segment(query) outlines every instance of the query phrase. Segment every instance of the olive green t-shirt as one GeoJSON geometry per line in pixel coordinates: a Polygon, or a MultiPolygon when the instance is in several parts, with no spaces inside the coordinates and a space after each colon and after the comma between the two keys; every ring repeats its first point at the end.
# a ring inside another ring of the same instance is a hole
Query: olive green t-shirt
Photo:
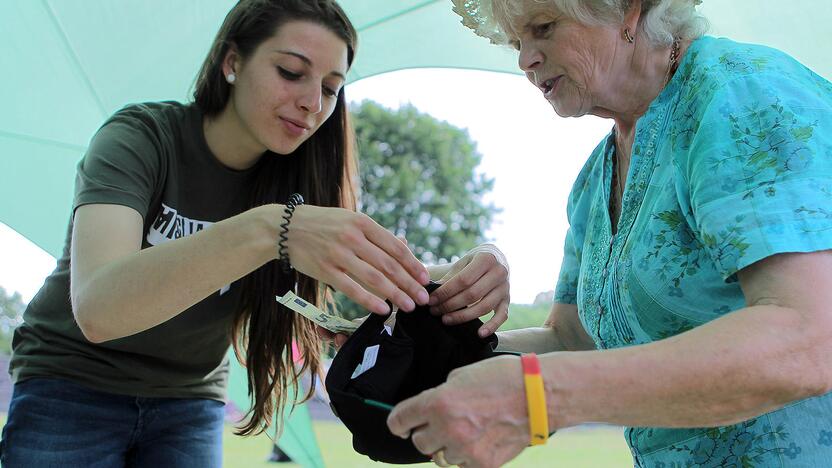
{"type": "MultiPolygon", "coordinates": [[[[166,322],[134,335],[98,344],[87,341],[74,320],[69,299],[71,224],[70,220],[64,249],[55,269],[24,312],[24,323],[14,332],[10,370],[14,383],[37,376],[65,378],[106,392],[147,397],[175,397],[224,399],[229,365],[225,357],[230,344],[230,324],[239,300],[240,281],[232,283],[166,322]]],[[[258,166],[242,171],[231,170],[216,160],[205,141],[200,110],[194,105],[164,102],[128,106],[114,114],[96,133],[77,169],[73,210],[87,204],[117,204],[135,209],[143,218],[143,250],[209,228],[212,224],[245,211],[249,203],[251,186],[258,166]]]]}

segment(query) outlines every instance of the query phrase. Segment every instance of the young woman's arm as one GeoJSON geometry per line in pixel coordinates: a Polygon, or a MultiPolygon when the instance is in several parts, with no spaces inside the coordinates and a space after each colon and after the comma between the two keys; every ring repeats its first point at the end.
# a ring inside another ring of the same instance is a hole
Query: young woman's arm
{"type": "MultiPolygon", "coordinates": [[[[71,251],[71,300],[74,314],[81,330],[91,342],[101,342],[132,335],[167,321],[196,303],[275,258],[277,254],[277,241],[283,206],[274,204],[255,208],[223,221],[193,235],[142,250],[142,218],[138,212],[124,205],[83,205],[75,211],[71,251]]],[[[386,313],[387,307],[383,300],[359,286],[353,277],[406,310],[413,309],[415,301],[426,304],[428,296],[421,284],[427,282],[427,271],[398,239],[364,215],[343,209],[302,206],[296,210],[290,226],[289,253],[293,266],[299,271],[335,287],[369,310],[386,313]]]]}

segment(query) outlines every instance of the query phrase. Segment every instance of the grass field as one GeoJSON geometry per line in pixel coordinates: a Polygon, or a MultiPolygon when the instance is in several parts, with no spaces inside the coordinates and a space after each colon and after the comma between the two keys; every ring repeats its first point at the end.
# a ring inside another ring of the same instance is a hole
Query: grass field
{"type": "MultiPolygon", "coordinates": [[[[557,434],[545,446],[526,449],[521,455],[505,466],[516,468],[532,468],[553,466],[572,468],[612,468],[632,466],[632,462],[620,429],[612,428],[593,428],[572,430],[557,434]]],[[[344,426],[337,422],[315,421],[314,428],[326,467],[339,468],[354,468],[396,466],[373,462],[364,456],[354,452],[351,445],[351,435],[344,426]]],[[[224,438],[224,466],[228,468],[292,468],[300,466],[293,463],[274,464],[265,462],[271,451],[271,441],[267,436],[241,437],[233,435],[233,426],[226,426],[224,438]]],[[[5,424],[5,414],[0,414],[0,428],[5,424]]],[[[436,466],[432,464],[410,465],[420,467],[436,466]]]]}
{"type": "MultiPolygon", "coordinates": [[[[605,468],[632,467],[632,460],[620,428],[576,429],[557,434],[545,446],[526,449],[521,455],[505,466],[516,468],[561,467],[574,468],[605,468]]],[[[314,428],[326,467],[346,468],[395,466],[374,462],[352,450],[351,436],[345,427],[336,422],[315,421],[314,428]]],[[[234,436],[230,426],[226,428],[224,454],[225,466],[231,468],[274,468],[278,465],[264,462],[270,452],[270,440],[265,437],[243,438],[234,436]]],[[[300,465],[286,463],[278,466],[285,467],[295,467],[300,465]]],[[[432,464],[412,465],[419,467],[436,466],[432,464]]]]}
{"type": "Polygon", "coordinates": [[[500,328],[501,331],[532,327],[541,327],[548,317],[551,307],[549,304],[541,304],[537,305],[525,304],[510,304],[509,318],[500,328]]]}

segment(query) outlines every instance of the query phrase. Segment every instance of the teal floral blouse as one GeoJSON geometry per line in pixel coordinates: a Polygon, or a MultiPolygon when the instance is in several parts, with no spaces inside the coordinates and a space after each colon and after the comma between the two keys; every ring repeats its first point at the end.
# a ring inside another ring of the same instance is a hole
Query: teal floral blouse
{"type": "MultiPolygon", "coordinates": [[[[564,260],[555,295],[555,302],[577,304],[580,320],[599,350],[647,343],[682,333],[745,306],[736,271],[776,253],[832,250],[832,85],[780,51],[705,36],[690,46],[673,78],[638,122],[617,234],[613,236],[608,212],[614,145],[612,133],[597,147],[582,170],[570,195],[567,211],[570,225],[566,238],[564,260]]],[[[784,408],[732,426],[696,429],[626,428],[624,433],[638,467],[832,467],[832,393],[790,404],[784,408]]]]}

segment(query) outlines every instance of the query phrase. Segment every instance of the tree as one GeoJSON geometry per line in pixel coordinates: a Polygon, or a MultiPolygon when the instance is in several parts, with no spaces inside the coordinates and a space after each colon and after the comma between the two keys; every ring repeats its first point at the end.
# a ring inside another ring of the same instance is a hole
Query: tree
{"type": "Polygon", "coordinates": [[[11,339],[14,329],[23,322],[22,316],[25,309],[25,305],[20,294],[17,291],[10,295],[7,292],[1,285],[0,288],[0,354],[10,354],[11,348],[11,339]]]}
{"type": "MultiPolygon", "coordinates": [[[[482,241],[497,209],[483,201],[483,196],[493,188],[493,180],[475,172],[482,159],[467,132],[419,111],[411,105],[393,111],[368,100],[351,107],[360,158],[359,169],[361,184],[360,209],[396,235],[405,237],[416,257],[426,264],[446,263],[453,260],[482,241]]],[[[346,317],[362,316],[367,314],[339,294],[339,306],[346,317]]]]}
{"type": "Polygon", "coordinates": [[[365,101],[351,109],[360,156],[361,195],[360,200],[361,210],[397,235],[406,237],[410,246],[417,258],[426,263],[445,263],[481,242],[497,208],[483,203],[483,196],[493,188],[494,181],[475,171],[481,160],[481,155],[476,152],[476,145],[465,131],[420,112],[411,105],[395,110],[386,109],[371,101],[365,101]]]}

